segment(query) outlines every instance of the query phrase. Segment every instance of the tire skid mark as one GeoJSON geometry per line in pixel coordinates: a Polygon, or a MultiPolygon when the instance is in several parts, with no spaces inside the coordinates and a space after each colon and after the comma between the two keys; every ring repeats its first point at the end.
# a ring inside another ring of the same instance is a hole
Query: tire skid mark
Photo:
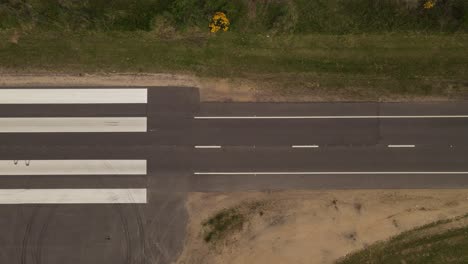
{"type": "Polygon", "coordinates": [[[38,236],[35,254],[35,260],[36,264],[41,264],[42,262],[42,257],[43,245],[44,239],[47,233],[51,220],[55,214],[56,210],[59,205],[53,205],[49,210],[49,212],[43,224],[39,233],[39,238],[38,236]]]}
{"type": "Polygon", "coordinates": [[[130,264],[134,264],[131,262],[132,258],[132,242],[130,236],[127,219],[125,218],[125,214],[123,213],[123,209],[121,205],[119,204],[115,204],[114,208],[117,213],[118,213],[125,239],[125,254],[126,252],[125,258],[125,262],[123,263],[130,264]]]}
{"type": "Polygon", "coordinates": [[[138,205],[134,204],[132,206],[137,224],[138,232],[138,236],[142,253],[140,257],[139,256],[140,261],[139,262],[143,264],[145,264],[144,263],[146,259],[146,240],[144,224],[142,218],[142,213],[138,205]]]}
{"type": "Polygon", "coordinates": [[[25,232],[23,236],[21,251],[20,258],[21,264],[27,264],[28,256],[27,257],[28,252],[28,248],[29,240],[31,236],[31,231],[39,210],[39,208],[35,206],[34,205],[32,214],[29,219],[26,228],[25,232]]]}

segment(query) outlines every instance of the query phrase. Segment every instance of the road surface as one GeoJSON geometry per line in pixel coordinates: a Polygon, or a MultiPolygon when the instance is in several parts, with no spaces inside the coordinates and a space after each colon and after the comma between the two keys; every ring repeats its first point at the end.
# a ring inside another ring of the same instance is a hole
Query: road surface
{"type": "Polygon", "coordinates": [[[468,102],[405,104],[401,103],[200,103],[197,89],[177,87],[138,87],[40,88],[0,88],[0,249],[0,263],[100,263],[171,263],[181,250],[187,216],[184,205],[186,193],[193,191],[226,191],[288,189],[408,188],[468,188],[468,102]]]}

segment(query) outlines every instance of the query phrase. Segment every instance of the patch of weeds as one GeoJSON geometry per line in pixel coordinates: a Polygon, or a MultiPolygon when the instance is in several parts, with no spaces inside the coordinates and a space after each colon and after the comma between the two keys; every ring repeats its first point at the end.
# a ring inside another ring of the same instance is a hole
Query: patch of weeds
{"type": "Polygon", "coordinates": [[[349,240],[356,241],[357,239],[357,233],[354,231],[344,234],[345,238],[349,240]]]}
{"type": "Polygon", "coordinates": [[[333,199],[331,203],[333,207],[337,210],[339,210],[338,205],[338,200],[337,199],[333,199]]]}
{"type": "Polygon", "coordinates": [[[361,213],[362,208],[362,204],[360,203],[354,203],[354,209],[359,213],[361,213]]]}
{"type": "Polygon", "coordinates": [[[205,228],[203,238],[206,243],[218,240],[224,238],[228,233],[233,231],[242,229],[243,226],[247,218],[239,211],[239,208],[232,208],[228,209],[225,209],[219,212],[201,224],[205,228]]]}
{"type": "Polygon", "coordinates": [[[256,201],[252,202],[249,202],[235,207],[224,209],[214,215],[206,220],[202,223],[203,231],[203,239],[206,243],[215,242],[221,240],[225,238],[230,234],[236,231],[242,230],[244,226],[254,215],[258,215],[262,216],[265,212],[264,207],[265,203],[262,201],[256,201]]]}

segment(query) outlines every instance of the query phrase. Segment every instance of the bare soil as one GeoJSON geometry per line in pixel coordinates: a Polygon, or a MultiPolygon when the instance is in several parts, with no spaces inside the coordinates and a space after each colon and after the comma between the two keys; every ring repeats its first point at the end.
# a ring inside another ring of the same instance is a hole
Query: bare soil
{"type": "Polygon", "coordinates": [[[288,263],[295,264],[328,264],[349,253],[363,248],[377,241],[387,239],[404,231],[436,221],[451,218],[468,213],[468,190],[342,190],[338,191],[293,191],[271,192],[213,193],[190,193],[187,203],[189,218],[185,246],[177,264],[212,264],[216,263],[231,264],[251,263],[262,264],[288,263]],[[246,223],[240,231],[230,234],[224,239],[215,243],[204,242],[202,222],[223,209],[236,206],[261,200],[266,205],[246,223]]]}
{"type": "MultiPolygon", "coordinates": [[[[352,86],[342,93],[322,91],[318,90],[314,92],[306,91],[290,94],[282,94],[277,91],[281,90],[275,82],[261,81],[254,81],[249,79],[203,78],[192,75],[153,73],[122,73],[74,74],[39,72],[33,72],[29,73],[24,71],[17,73],[0,69],[0,87],[21,86],[120,86],[185,86],[196,87],[200,89],[201,100],[205,102],[316,102],[350,101],[349,90],[353,90],[352,86]]],[[[353,101],[367,101],[371,98],[379,98],[380,101],[443,101],[450,100],[446,97],[438,96],[411,97],[397,96],[380,97],[376,95],[369,95],[369,97],[359,97],[353,98],[353,101]]]]}
{"type": "Polygon", "coordinates": [[[196,87],[200,89],[201,97],[201,101],[257,101],[257,94],[253,85],[246,82],[225,79],[205,78],[200,78],[192,75],[156,74],[109,73],[95,74],[66,74],[36,73],[23,73],[17,74],[9,73],[2,73],[0,70],[0,87],[17,86],[94,86],[92,85],[101,86],[185,86],[196,87]]]}

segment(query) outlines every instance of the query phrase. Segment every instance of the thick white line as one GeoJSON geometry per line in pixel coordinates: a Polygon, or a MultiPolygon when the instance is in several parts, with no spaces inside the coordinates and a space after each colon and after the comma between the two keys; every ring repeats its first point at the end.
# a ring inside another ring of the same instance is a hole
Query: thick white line
{"type": "Polygon", "coordinates": [[[34,118],[25,117],[23,118],[0,118],[0,133],[34,133],[57,132],[147,132],[147,117],[141,117],[80,117],[60,118],[56,117],[34,118]]]}
{"type": "Polygon", "coordinates": [[[193,146],[197,149],[220,149],[221,147],[222,146],[214,145],[196,145],[198,146],[193,146]]]}
{"type": "Polygon", "coordinates": [[[293,145],[290,147],[295,148],[319,148],[319,146],[317,145],[293,145]]]}
{"type": "Polygon", "coordinates": [[[82,89],[75,89],[66,88],[62,89],[0,89],[0,104],[112,104],[120,103],[124,104],[129,103],[147,103],[147,89],[82,89]]]}
{"type": "Polygon", "coordinates": [[[0,160],[0,175],[146,175],[147,171],[146,160],[0,160]]]}
{"type": "Polygon", "coordinates": [[[406,116],[388,115],[375,116],[371,115],[363,115],[359,116],[195,116],[194,119],[392,119],[426,118],[468,118],[468,115],[410,115],[406,116]]]}
{"type": "Polygon", "coordinates": [[[147,203],[147,193],[146,189],[0,189],[0,204],[143,204],[147,203]]]}
{"type": "Polygon", "coordinates": [[[413,148],[416,146],[414,145],[388,145],[389,148],[413,148]]]}
{"type": "Polygon", "coordinates": [[[462,171],[440,172],[436,172],[414,171],[382,171],[374,172],[365,171],[361,172],[194,172],[194,175],[378,175],[383,174],[387,175],[404,174],[442,174],[440,175],[447,174],[468,174],[468,171],[462,171]]]}

